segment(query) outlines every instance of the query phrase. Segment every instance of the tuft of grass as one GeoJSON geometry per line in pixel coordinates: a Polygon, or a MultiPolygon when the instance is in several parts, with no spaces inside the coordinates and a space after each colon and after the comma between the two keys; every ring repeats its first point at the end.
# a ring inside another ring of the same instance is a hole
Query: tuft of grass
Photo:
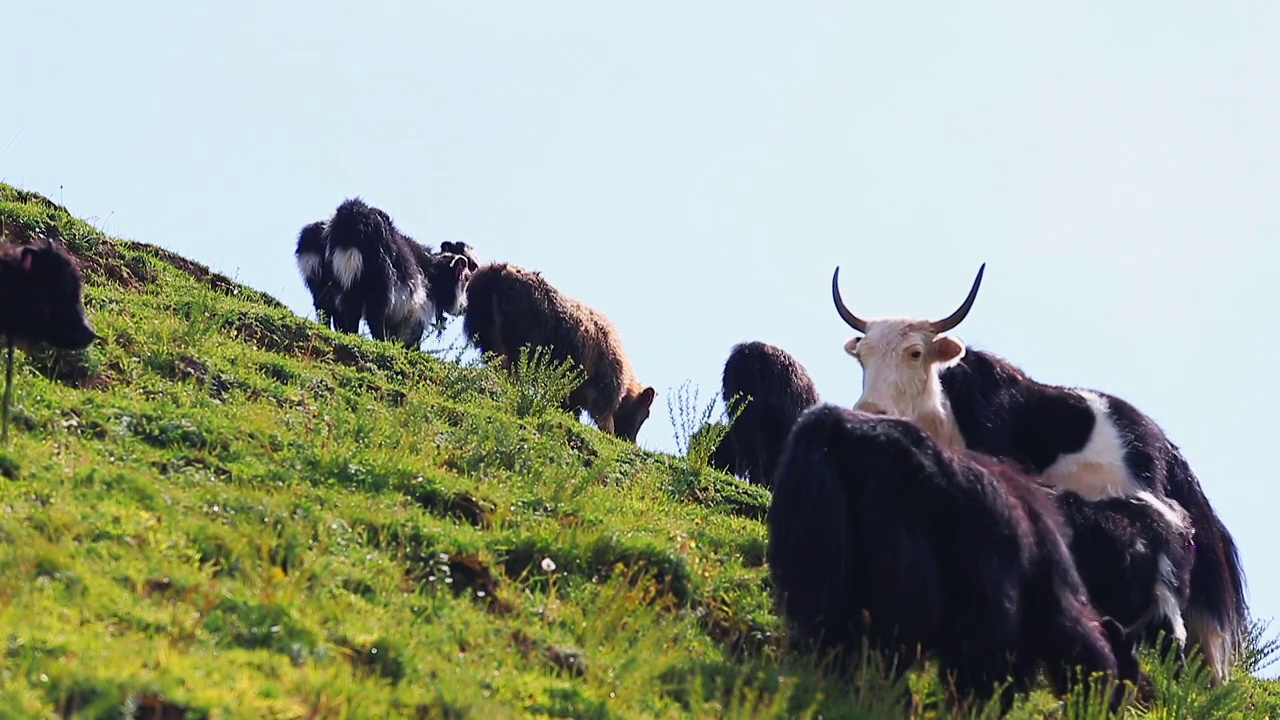
{"type": "Polygon", "coordinates": [[[749,401],[740,394],[733,396],[717,421],[711,421],[720,398],[714,397],[703,406],[698,402],[699,390],[686,380],[673,392],[668,392],[666,400],[674,431],[674,438],[679,453],[684,457],[690,468],[696,471],[707,467],[711,457],[749,401]]]}
{"type": "MultiPolygon", "coordinates": [[[[526,352],[508,373],[453,346],[421,352],[331,331],[295,315],[270,298],[159,247],[111,238],[34,193],[0,184],[0,226],[15,233],[43,232],[63,236],[86,268],[86,308],[103,340],[83,353],[16,357],[12,438],[0,452],[0,703],[6,717],[524,717],[977,718],[990,708],[956,713],[942,707],[943,687],[928,663],[889,683],[873,655],[851,675],[837,678],[818,660],[793,651],[774,609],[765,558],[768,492],[704,467],[723,431],[697,432],[716,416],[685,385],[678,394],[682,457],[646,452],[558,411],[581,373],[539,351],[526,352]]],[[[1153,680],[1154,706],[1126,708],[1125,717],[1267,718],[1280,716],[1280,684],[1248,676],[1273,662],[1278,644],[1259,625],[1233,682],[1209,691],[1202,672],[1175,676],[1154,658],[1143,657],[1153,680]]],[[[1010,718],[1101,718],[1081,687],[1062,700],[1040,689],[1018,699],[1010,718]]]]}
{"type": "Polygon", "coordinates": [[[585,371],[571,359],[554,360],[551,347],[532,347],[527,345],[520,348],[516,362],[512,363],[511,372],[503,375],[503,386],[509,399],[508,406],[517,418],[539,417],[553,411],[563,409],[570,394],[579,387],[586,378],[585,371]]]}

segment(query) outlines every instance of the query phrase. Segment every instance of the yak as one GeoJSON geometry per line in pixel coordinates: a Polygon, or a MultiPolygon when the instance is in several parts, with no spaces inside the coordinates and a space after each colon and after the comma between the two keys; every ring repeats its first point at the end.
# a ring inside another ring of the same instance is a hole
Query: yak
{"type": "MultiPolygon", "coordinates": [[[[1071,556],[1062,519],[1048,495],[1009,465],[978,454],[949,451],[913,422],[819,403],[804,412],[790,431],[775,474],[772,502],[767,515],[767,558],[781,613],[800,647],[835,656],[836,667],[845,669],[864,643],[896,658],[895,674],[902,674],[923,654],[931,655],[953,683],[952,701],[985,701],[999,683],[1011,679],[999,698],[1007,710],[1015,693],[1029,690],[1041,665],[1057,693],[1066,693],[1073,668],[1117,678],[1116,639],[1093,607],[1071,556]]],[[[1123,696],[1118,687],[1110,700],[1115,708],[1123,696]]]]}
{"type": "Polygon", "coordinates": [[[804,366],[779,346],[757,341],[748,341],[734,346],[724,365],[722,375],[722,398],[727,408],[740,405],[741,409],[710,461],[713,466],[730,472],[754,484],[771,487],[774,468],[791,427],[803,411],[817,402],[819,398],[814,384],[804,366]]]}
{"type": "Polygon", "coordinates": [[[28,244],[0,243],[0,335],[4,336],[7,348],[5,382],[3,398],[3,419],[0,423],[0,437],[7,438],[11,399],[14,350],[20,348],[27,353],[40,346],[76,351],[86,349],[98,336],[87,318],[83,302],[83,278],[77,263],[61,244],[45,237],[33,237],[28,244]]]}
{"type": "Polygon", "coordinates": [[[1050,385],[1031,378],[1021,368],[991,352],[969,348],[956,337],[943,334],[956,327],[969,314],[982,280],[985,263],[979,270],[966,299],[948,317],[934,321],[906,318],[863,319],[849,310],[840,297],[838,266],[832,278],[832,297],[841,320],[863,335],[848,339],[843,349],[863,367],[863,390],[855,409],[912,419],[949,448],[966,448],[1013,462],[1052,485],[1071,489],[1089,497],[1131,496],[1146,490],[1158,501],[1173,500],[1187,511],[1196,537],[1187,625],[1190,640],[1200,646],[1218,682],[1226,681],[1234,658],[1241,650],[1249,625],[1245,578],[1236,543],[1210,503],[1183,453],[1151,417],[1116,395],[1090,389],[1050,385]]]}
{"type": "Polygon", "coordinates": [[[76,262],[61,244],[45,237],[34,237],[29,244],[0,243],[0,333],[12,344],[26,351],[40,345],[69,350],[81,350],[87,347],[98,337],[87,317],[83,303],[83,278],[76,262]]]}
{"type": "Polygon", "coordinates": [[[337,289],[331,266],[326,262],[327,246],[325,235],[326,221],[316,221],[303,227],[299,234],[295,250],[295,260],[300,274],[312,298],[318,322],[332,329],[336,312],[336,299],[337,289]]]}
{"type": "Polygon", "coordinates": [[[649,415],[657,391],[638,382],[615,327],[603,313],[559,291],[539,273],[508,263],[489,263],[478,269],[467,284],[467,309],[463,323],[463,333],[482,353],[499,355],[501,365],[509,370],[518,357],[521,347],[544,347],[556,363],[570,360],[580,367],[586,379],[566,397],[563,408],[576,416],[585,410],[600,430],[633,442],[649,415]]]}
{"type": "Polygon", "coordinates": [[[323,230],[327,260],[336,286],[334,320],[336,330],[355,334],[363,318],[375,340],[395,339],[410,347],[418,346],[429,324],[443,325],[445,313],[457,317],[465,313],[465,288],[471,274],[472,259],[468,256],[444,252],[436,253],[399,230],[385,211],[370,206],[357,196],[341,203],[323,230]]]}

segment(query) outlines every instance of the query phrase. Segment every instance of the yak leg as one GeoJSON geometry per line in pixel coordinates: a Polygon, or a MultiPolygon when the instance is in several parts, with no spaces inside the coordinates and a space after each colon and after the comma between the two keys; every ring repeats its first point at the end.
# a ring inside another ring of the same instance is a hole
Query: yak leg
{"type": "Polygon", "coordinates": [[[385,340],[387,336],[387,325],[386,318],[388,306],[385,298],[378,298],[366,303],[364,316],[372,337],[377,340],[385,340]]]}
{"type": "Polygon", "coordinates": [[[335,329],[348,334],[358,334],[360,321],[363,314],[363,307],[357,303],[353,303],[351,308],[343,304],[339,304],[336,314],[333,319],[335,329]]]}
{"type": "Polygon", "coordinates": [[[10,408],[12,400],[12,386],[14,353],[15,343],[11,334],[7,339],[6,368],[5,385],[3,396],[3,428],[0,432],[0,439],[8,441],[8,430],[10,414],[10,408]]]}

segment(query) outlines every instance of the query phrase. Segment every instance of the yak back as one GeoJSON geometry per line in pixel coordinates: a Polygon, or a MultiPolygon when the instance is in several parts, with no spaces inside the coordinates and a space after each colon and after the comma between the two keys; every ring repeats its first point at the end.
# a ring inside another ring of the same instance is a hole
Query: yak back
{"type": "Polygon", "coordinates": [[[467,284],[468,309],[464,322],[464,333],[474,339],[481,351],[498,353],[515,363],[522,346],[545,347],[556,362],[569,358],[582,367],[586,380],[570,394],[568,402],[575,409],[585,409],[594,415],[609,413],[618,407],[626,391],[635,384],[632,368],[613,325],[602,313],[556,289],[539,273],[508,263],[492,263],[479,268],[467,284]]]}

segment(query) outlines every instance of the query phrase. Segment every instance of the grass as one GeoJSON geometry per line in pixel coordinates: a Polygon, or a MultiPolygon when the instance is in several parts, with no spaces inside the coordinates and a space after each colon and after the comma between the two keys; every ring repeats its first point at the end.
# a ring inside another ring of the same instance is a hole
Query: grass
{"type": "MultiPolygon", "coordinates": [[[[556,398],[575,382],[572,373],[530,356],[518,381],[479,363],[462,363],[330,331],[291,313],[276,300],[158,247],[108,238],[40,196],[0,184],[0,220],[8,232],[56,232],[85,260],[87,309],[104,340],[83,353],[18,356],[10,443],[0,451],[0,717],[372,718],[515,717],[634,718],[771,717],[896,718],[891,689],[870,675],[831,680],[813,660],[789,653],[770,599],[765,559],[767,492],[707,468],[703,441],[681,456],[644,452],[561,413],[556,398]]],[[[1152,662],[1158,704],[1125,710],[1130,717],[1280,718],[1280,686],[1239,673],[1233,683],[1211,693],[1193,678],[1178,683],[1152,662]]],[[[1012,716],[1091,718],[1100,714],[1037,692],[1020,700],[1012,716]]],[[[939,683],[925,671],[908,676],[917,717],[951,717],[938,709],[939,683]]],[[[1274,657],[1276,646],[1260,625],[1246,671],[1274,657]]],[[[682,414],[696,424],[711,417],[695,408],[682,414]]]]}

